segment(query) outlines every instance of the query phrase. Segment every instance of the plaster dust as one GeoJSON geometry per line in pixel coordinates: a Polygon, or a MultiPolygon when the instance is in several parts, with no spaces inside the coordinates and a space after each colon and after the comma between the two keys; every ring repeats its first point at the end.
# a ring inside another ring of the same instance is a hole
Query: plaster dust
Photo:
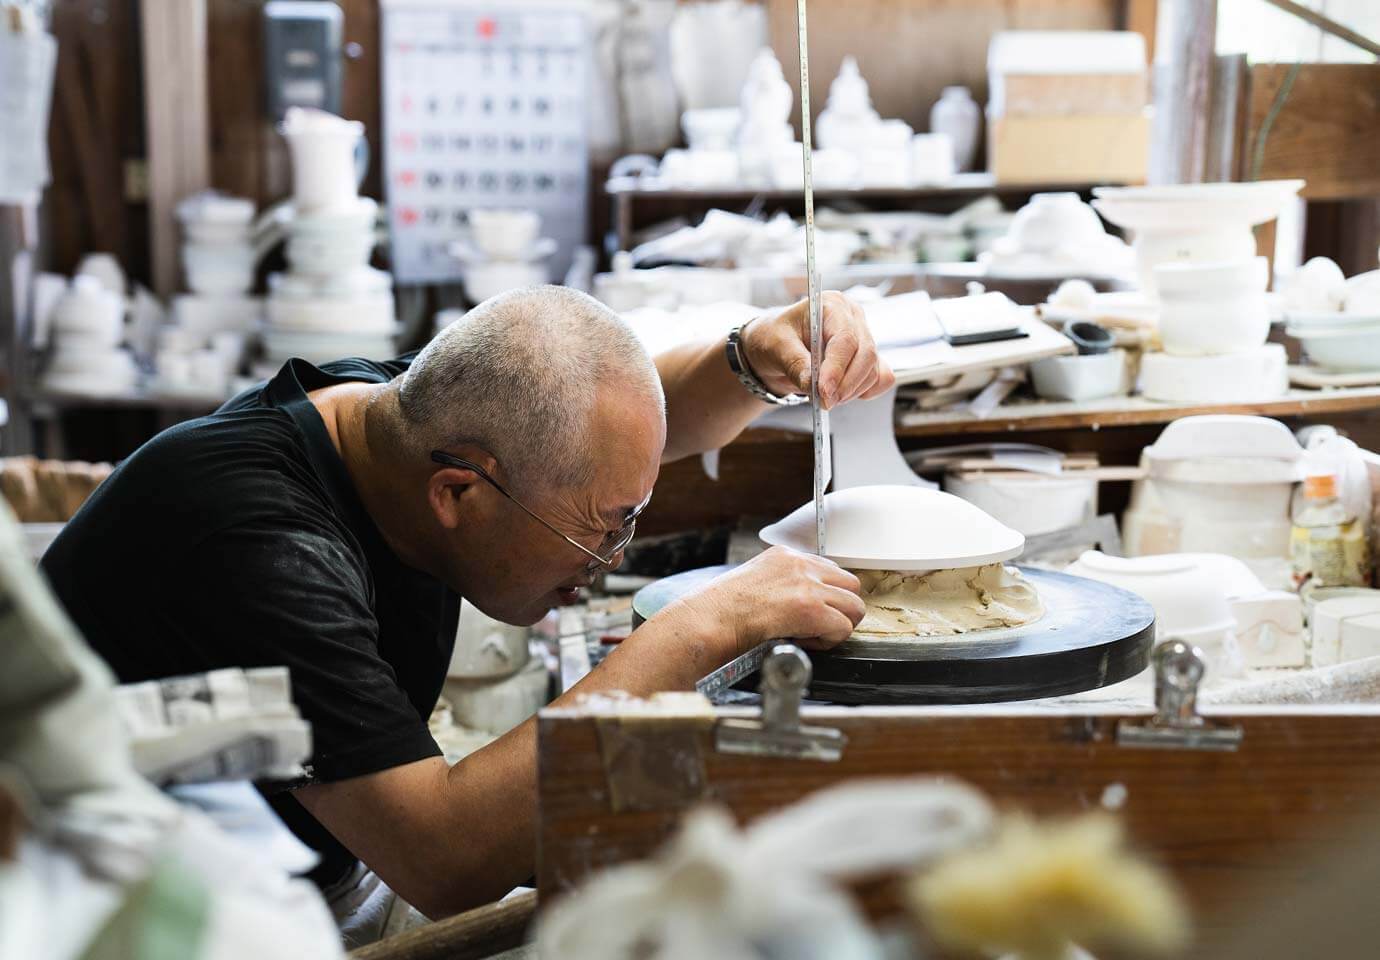
{"type": "Polygon", "coordinates": [[[957,635],[984,630],[1025,625],[1039,619],[1045,610],[1036,590],[1015,568],[996,563],[983,566],[918,573],[866,570],[852,570],[861,582],[866,614],[855,630],[855,635],[896,640],[957,635]]]}

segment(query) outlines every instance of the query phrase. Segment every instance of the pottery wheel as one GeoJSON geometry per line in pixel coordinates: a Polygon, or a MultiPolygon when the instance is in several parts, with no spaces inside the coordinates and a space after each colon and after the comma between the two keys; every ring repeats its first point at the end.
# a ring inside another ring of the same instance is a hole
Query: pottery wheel
{"type": "MultiPolygon", "coordinates": [[[[1105,686],[1133,677],[1147,666],[1154,633],[1154,611],[1146,601],[1131,592],[1082,577],[1023,567],[1020,572],[1036,587],[1047,612],[1037,621],[1020,627],[981,631],[957,636],[897,640],[855,636],[829,652],[809,652],[814,667],[810,698],[842,704],[951,704],[1014,701],[1072,694],[1105,686]]],[[[728,565],[685,572],[653,583],[635,594],[633,603],[635,626],[670,603],[730,569],[728,565]]]]}

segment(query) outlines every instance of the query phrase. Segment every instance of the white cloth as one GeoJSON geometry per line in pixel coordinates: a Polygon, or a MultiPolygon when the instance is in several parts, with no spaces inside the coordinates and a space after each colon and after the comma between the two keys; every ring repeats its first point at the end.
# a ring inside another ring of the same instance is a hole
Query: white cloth
{"type": "Polygon", "coordinates": [[[358,861],[353,870],[344,878],[325,890],[323,894],[339,928],[345,950],[353,950],[427,923],[427,918],[399,897],[371,870],[358,861]]]}

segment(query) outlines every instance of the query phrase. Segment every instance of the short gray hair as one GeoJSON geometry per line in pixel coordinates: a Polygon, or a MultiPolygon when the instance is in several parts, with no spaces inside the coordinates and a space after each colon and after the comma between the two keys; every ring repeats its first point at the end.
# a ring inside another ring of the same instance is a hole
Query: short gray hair
{"type": "Polygon", "coordinates": [[[630,327],[600,301],[570,288],[549,285],[516,290],[490,298],[441,331],[415,358],[399,384],[399,407],[408,432],[417,444],[441,449],[472,443],[494,455],[514,483],[525,488],[564,487],[589,483],[592,473],[587,440],[599,385],[612,382],[664,410],[664,395],[654,363],[630,327]]]}

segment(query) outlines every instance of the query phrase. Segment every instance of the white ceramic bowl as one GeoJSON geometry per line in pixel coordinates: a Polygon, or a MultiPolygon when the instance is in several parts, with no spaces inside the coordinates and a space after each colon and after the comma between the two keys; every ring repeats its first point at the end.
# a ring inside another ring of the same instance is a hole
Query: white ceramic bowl
{"type": "Polygon", "coordinates": [[[192,292],[207,296],[242,296],[252,288],[258,256],[254,248],[246,244],[209,244],[187,243],[182,246],[182,260],[187,286],[192,292]]]}
{"type": "MultiPolygon", "coordinates": [[[[739,179],[740,153],[730,150],[684,150],[674,149],[666,151],[660,162],[658,176],[666,187],[709,187],[730,185],[739,179]]],[[[760,159],[762,164],[770,165],[770,156],[764,152],[760,159]]]]}
{"type": "Polygon", "coordinates": [[[250,241],[255,210],[253,202],[247,199],[229,196],[211,191],[204,191],[185,199],[176,207],[176,215],[182,226],[184,238],[190,242],[208,244],[246,243],[250,241]]]}
{"type": "MultiPolygon", "coordinates": [[[[955,495],[916,486],[882,485],[850,488],[825,495],[826,531],[825,556],[848,568],[921,571],[967,567],[1003,561],[1019,555],[1024,545],[1024,536],[955,495]]],[[[781,520],[760,530],[760,538],[770,545],[782,545],[814,553],[815,516],[813,503],[806,503],[781,520]]]]}
{"type": "Polygon", "coordinates": [[[88,274],[76,276],[53,308],[50,324],[59,342],[78,342],[92,346],[112,347],[120,343],[124,334],[124,300],[107,290],[102,280],[88,274]]]}
{"type": "Polygon", "coordinates": [[[126,275],[118,260],[112,253],[92,253],[84,256],[78,264],[74,276],[95,277],[108,292],[122,299],[125,297],[128,283],[126,275]]]}
{"type": "Polygon", "coordinates": [[[1030,367],[1034,390],[1041,397],[1048,399],[1078,401],[1125,395],[1129,388],[1125,351],[1114,349],[1102,354],[1059,356],[1046,358],[1033,362],[1030,367]]]}
{"type": "Polygon", "coordinates": [[[532,247],[540,236],[541,218],[537,212],[529,209],[471,209],[468,213],[471,236],[476,247],[490,257],[498,259],[521,257],[532,247]]]}
{"type": "Polygon", "coordinates": [[[1236,221],[1248,227],[1264,223],[1277,217],[1284,203],[1304,186],[1305,180],[1288,180],[1094,188],[1093,206],[1105,217],[1116,225],[1133,230],[1155,229],[1182,232],[1220,227],[1225,220],[1236,221]]]}
{"type": "Polygon", "coordinates": [[[367,266],[377,239],[371,231],[320,236],[295,233],[289,236],[285,252],[287,260],[293,272],[317,275],[322,277],[356,272],[367,266]]]}
{"type": "Polygon", "coordinates": [[[389,272],[365,266],[354,270],[327,275],[276,273],[268,274],[267,285],[271,296],[289,299],[301,299],[346,298],[392,292],[392,278],[389,272]]]}
{"type": "Polygon", "coordinates": [[[1106,232],[1096,212],[1075,193],[1045,193],[1034,195],[1015,215],[1008,236],[1018,250],[1036,253],[1047,253],[1063,248],[1097,243],[1106,232]]]}
{"type": "Polygon", "coordinates": [[[1346,298],[1346,278],[1336,262],[1326,257],[1314,257],[1303,264],[1283,283],[1281,291],[1286,310],[1292,313],[1335,313],[1341,310],[1346,298]]]}
{"type": "Polygon", "coordinates": [[[173,297],[172,311],[176,323],[187,330],[209,337],[214,331],[233,330],[247,333],[255,330],[264,317],[264,304],[260,298],[239,296],[211,297],[193,294],[180,294],[173,297]]]}
{"type": "Polygon", "coordinates": [[[267,303],[267,318],[270,329],[280,331],[292,331],[330,335],[365,335],[370,337],[391,336],[396,326],[393,297],[390,292],[359,295],[345,298],[296,298],[269,296],[267,303]]]}
{"type": "Polygon", "coordinates": [[[1268,285],[1268,260],[1264,257],[1257,257],[1217,262],[1170,262],[1159,265],[1154,269],[1156,285],[1161,301],[1174,303],[1212,301],[1264,293],[1268,285]]]}
{"type": "Polygon", "coordinates": [[[1156,352],[1144,354],[1141,359],[1139,390],[1146,398],[1169,403],[1193,403],[1218,404],[1261,401],[1278,398],[1288,390],[1287,355],[1282,344],[1267,343],[1254,349],[1230,354],[1185,357],[1156,352]]]}
{"type": "Polygon", "coordinates": [[[1232,354],[1262,346],[1268,341],[1270,322],[1264,293],[1233,299],[1224,299],[1162,306],[1159,322],[1159,335],[1165,353],[1181,357],[1196,357],[1232,354]]]}
{"type": "Polygon", "coordinates": [[[1380,313],[1380,270],[1375,270],[1353,276],[1346,281],[1344,311],[1350,313],[1375,315],[1380,313]]]}
{"type": "Polygon", "coordinates": [[[278,364],[295,357],[317,364],[354,356],[377,360],[391,358],[396,355],[395,332],[385,334],[365,333],[323,333],[270,327],[264,334],[265,352],[269,361],[278,364]]]}
{"type": "Polygon", "coordinates": [[[1270,324],[1265,292],[1268,281],[1268,263],[1263,256],[1220,263],[1170,262],[1157,265],[1153,270],[1160,303],[1159,331],[1164,351],[1177,356],[1202,356],[1237,352],[1260,346],[1267,341],[1270,324]]]}
{"type": "Polygon", "coordinates": [[[691,109],[684,111],[681,116],[681,127],[690,150],[732,150],[741,118],[741,111],[735,107],[691,109]]]}
{"type": "Polygon", "coordinates": [[[1300,340],[1309,359],[1316,365],[1339,372],[1366,372],[1380,370],[1380,322],[1343,329],[1319,330],[1292,326],[1285,328],[1288,334],[1300,340]]]}
{"type": "Polygon", "coordinates": [[[470,263],[464,267],[464,282],[466,294],[470,300],[477,304],[504,292],[543,284],[549,281],[548,267],[543,263],[537,262],[496,260],[470,263]]]}
{"type": "Polygon", "coordinates": [[[1146,599],[1156,610],[1157,634],[1160,638],[1178,637],[1195,638],[1225,633],[1236,626],[1228,601],[1233,598],[1263,592],[1263,586],[1245,564],[1233,557],[1209,554],[1165,554],[1132,558],[1112,557],[1097,551],[1087,551],[1064,572],[1122,587],[1146,599]]]}
{"type": "Polygon", "coordinates": [[[354,197],[348,203],[328,209],[306,210],[294,210],[286,226],[288,235],[335,235],[372,233],[376,229],[378,218],[378,202],[369,197],[354,197]]]}
{"type": "Polygon", "coordinates": [[[1072,476],[1050,476],[1032,473],[1016,476],[994,476],[977,473],[946,474],[943,481],[944,489],[977,507],[995,519],[1028,537],[1074,527],[1092,518],[1096,512],[1098,485],[1097,480],[1072,476]]]}
{"type": "Polygon", "coordinates": [[[1380,325],[1380,313],[1310,312],[1290,312],[1285,315],[1286,327],[1309,333],[1343,332],[1380,325]]]}

